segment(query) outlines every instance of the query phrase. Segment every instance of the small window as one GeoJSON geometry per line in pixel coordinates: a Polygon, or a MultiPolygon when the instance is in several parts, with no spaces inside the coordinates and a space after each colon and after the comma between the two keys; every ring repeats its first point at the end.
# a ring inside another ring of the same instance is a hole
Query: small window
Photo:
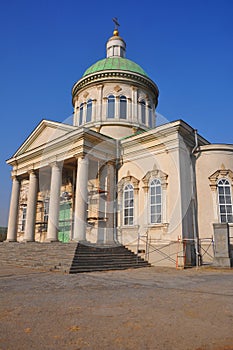
{"type": "Polygon", "coordinates": [[[121,96],[120,99],[120,119],[127,119],[127,100],[125,96],[121,96]]]}
{"type": "Polygon", "coordinates": [[[25,231],[26,219],[27,210],[27,206],[26,205],[22,207],[22,212],[21,227],[21,231],[25,231]]]}
{"type": "Polygon", "coordinates": [[[49,216],[49,198],[46,198],[44,202],[44,215],[43,219],[44,223],[44,229],[46,229],[47,231],[49,216]]]}
{"type": "Polygon", "coordinates": [[[90,122],[92,119],[92,101],[90,98],[87,102],[87,111],[86,118],[86,122],[90,122]]]}
{"type": "Polygon", "coordinates": [[[83,114],[84,104],[82,103],[80,104],[79,119],[79,125],[82,125],[83,123],[83,114]]]}
{"type": "Polygon", "coordinates": [[[130,184],[129,184],[125,186],[124,191],[124,225],[133,225],[134,219],[134,190],[132,185],[130,184]]]}
{"type": "Polygon", "coordinates": [[[232,208],[231,185],[227,179],[222,179],[218,181],[218,186],[217,184],[218,190],[218,200],[220,223],[225,223],[229,222],[229,223],[233,222],[232,209],[232,208]]]}
{"type": "Polygon", "coordinates": [[[162,191],[161,184],[160,180],[156,179],[155,179],[151,182],[150,187],[150,223],[152,224],[161,223],[162,221],[162,191]]]}
{"type": "Polygon", "coordinates": [[[144,100],[142,100],[141,102],[140,100],[140,105],[141,117],[141,121],[144,125],[146,122],[146,105],[144,100]]]}
{"type": "Polygon", "coordinates": [[[112,95],[111,94],[108,98],[107,109],[107,118],[115,118],[115,97],[112,95]]]}

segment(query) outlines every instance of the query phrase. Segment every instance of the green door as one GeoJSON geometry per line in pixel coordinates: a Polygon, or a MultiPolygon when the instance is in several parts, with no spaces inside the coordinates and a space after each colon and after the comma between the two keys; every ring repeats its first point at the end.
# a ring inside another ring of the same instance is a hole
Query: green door
{"type": "Polygon", "coordinates": [[[71,203],[67,202],[60,204],[59,221],[59,227],[58,240],[64,243],[68,242],[70,241],[71,231],[71,218],[70,220],[71,212],[71,203]]]}

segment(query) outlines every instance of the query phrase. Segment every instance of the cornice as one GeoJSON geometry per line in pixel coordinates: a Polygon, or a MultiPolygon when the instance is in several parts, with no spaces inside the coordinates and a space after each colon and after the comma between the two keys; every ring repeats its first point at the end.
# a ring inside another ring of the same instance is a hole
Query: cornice
{"type": "Polygon", "coordinates": [[[72,89],[72,99],[76,95],[78,91],[91,85],[95,84],[99,84],[105,81],[111,80],[115,80],[119,81],[119,80],[128,82],[129,84],[129,80],[137,84],[150,89],[154,94],[156,98],[158,97],[159,93],[159,91],[157,85],[150,79],[146,77],[139,74],[133,73],[129,71],[125,71],[111,70],[107,71],[106,69],[106,71],[94,73],[82,78],[77,82],[74,85],[72,89]]]}

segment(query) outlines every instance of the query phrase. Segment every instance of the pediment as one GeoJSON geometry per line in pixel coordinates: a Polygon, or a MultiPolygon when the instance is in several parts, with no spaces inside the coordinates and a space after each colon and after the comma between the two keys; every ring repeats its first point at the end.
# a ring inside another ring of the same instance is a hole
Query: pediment
{"type": "Polygon", "coordinates": [[[77,129],[78,128],[67,124],[60,123],[47,120],[42,120],[40,123],[29,136],[25,141],[19,148],[13,157],[14,157],[18,156],[27,152],[38,148],[41,146],[45,145],[49,142],[57,139],[62,136],[63,136],[68,133],[77,129]]]}

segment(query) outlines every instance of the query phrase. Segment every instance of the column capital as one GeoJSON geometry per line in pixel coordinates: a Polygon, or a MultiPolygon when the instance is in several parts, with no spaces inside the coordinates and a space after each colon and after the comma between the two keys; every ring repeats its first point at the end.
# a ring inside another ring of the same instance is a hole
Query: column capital
{"type": "Polygon", "coordinates": [[[98,90],[102,89],[104,85],[102,84],[100,84],[96,86],[98,90]]]}
{"type": "Polygon", "coordinates": [[[12,174],[11,177],[12,181],[15,180],[20,181],[21,179],[18,175],[12,174]]]}
{"type": "Polygon", "coordinates": [[[81,152],[79,153],[74,155],[74,158],[78,161],[80,159],[89,159],[86,157],[86,153],[85,152],[81,152]]]}
{"type": "Polygon", "coordinates": [[[61,161],[51,161],[49,164],[49,165],[51,168],[56,167],[61,169],[63,165],[63,162],[61,161]]]}
{"type": "Polygon", "coordinates": [[[37,174],[35,170],[35,169],[32,168],[27,171],[27,172],[30,176],[31,174],[36,176],[37,174]]]}
{"type": "Polygon", "coordinates": [[[109,160],[105,163],[108,165],[115,166],[116,162],[116,160],[114,159],[110,159],[112,160],[109,160]]]}

